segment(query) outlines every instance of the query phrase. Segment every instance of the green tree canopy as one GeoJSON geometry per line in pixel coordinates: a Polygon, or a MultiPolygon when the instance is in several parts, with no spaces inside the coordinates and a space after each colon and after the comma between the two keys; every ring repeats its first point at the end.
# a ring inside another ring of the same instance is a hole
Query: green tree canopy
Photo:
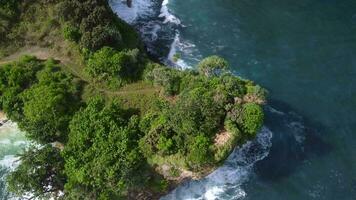
{"type": "Polygon", "coordinates": [[[264,116],[263,110],[262,110],[261,106],[258,105],[254,103],[248,103],[243,105],[242,114],[242,125],[244,132],[248,133],[252,137],[256,135],[259,130],[260,130],[263,124],[264,116]]]}
{"type": "Polygon", "coordinates": [[[116,76],[119,77],[122,66],[124,62],[124,54],[117,51],[112,48],[108,47],[104,47],[98,51],[88,60],[87,71],[92,77],[95,77],[99,79],[103,79],[116,76]]]}
{"type": "Polygon", "coordinates": [[[141,67],[139,61],[139,51],[138,49],[123,51],[117,51],[112,48],[108,47],[104,47],[95,53],[89,58],[86,70],[90,76],[97,80],[106,82],[110,86],[114,88],[120,86],[125,83],[137,78],[140,77],[141,67]]]}
{"type": "Polygon", "coordinates": [[[41,147],[32,147],[25,151],[21,156],[19,165],[7,178],[10,191],[17,195],[21,196],[25,194],[29,194],[37,198],[44,198],[48,199],[51,197],[57,197],[60,191],[63,191],[66,178],[64,174],[64,161],[60,154],[60,151],[50,145],[46,145],[41,147]]]}
{"type": "Polygon", "coordinates": [[[19,122],[19,127],[26,131],[28,137],[40,143],[46,144],[47,143],[56,141],[65,142],[67,138],[68,130],[68,124],[73,114],[77,108],[80,102],[77,95],[77,89],[71,77],[60,71],[56,71],[56,69],[48,66],[47,68],[40,72],[39,71],[38,78],[39,82],[24,92],[22,96],[24,104],[23,109],[23,114],[24,118],[19,122]]]}
{"type": "Polygon", "coordinates": [[[4,66],[0,68],[0,108],[6,113],[8,118],[15,121],[20,121],[23,117],[23,102],[21,96],[22,92],[27,89],[32,85],[37,82],[36,75],[37,71],[43,67],[42,63],[34,57],[24,56],[17,62],[11,63],[4,66]]]}
{"type": "Polygon", "coordinates": [[[198,69],[200,73],[208,77],[212,76],[216,76],[220,75],[223,71],[228,69],[228,62],[224,59],[218,56],[211,56],[202,60],[198,65],[198,69]]]}
{"type": "Polygon", "coordinates": [[[139,170],[143,162],[142,157],[138,150],[137,140],[142,136],[139,130],[139,120],[136,116],[129,117],[129,113],[121,108],[117,103],[111,103],[106,106],[103,99],[97,98],[90,100],[86,108],[79,111],[74,117],[70,124],[70,129],[69,140],[63,152],[66,161],[65,170],[69,180],[65,186],[66,191],[71,193],[76,191],[81,187],[87,188],[89,193],[92,193],[97,198],[108,199],[123,192],[129,186],[135,182],[135,177],[139,176],[139,170]]]}

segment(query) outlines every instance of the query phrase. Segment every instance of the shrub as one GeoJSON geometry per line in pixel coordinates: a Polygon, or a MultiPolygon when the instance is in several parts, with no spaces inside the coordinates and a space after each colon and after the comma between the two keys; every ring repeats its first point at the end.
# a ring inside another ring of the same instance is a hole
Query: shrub
{"type": "Polygon", "coordinates": [[[138,59],[139,59],[139,52],[137,49],[125,51],[117,51],[110,47],[104,47],[96,52],[89,58],[86,70],[89,75],[97,80],[106,82],[111,88],[114,88],[128,82],[132,81],[140,76],[140,67],[138,59]]]}
{"type": "Polygon", "coordinates": [[[200,134],[192,139],[191,143],[188,147],[189,151],[188,154],[188,158],[191,167],[195,168],[198,166],[200,166],[208,163],[211,161],[210,154],[211,156],[210,147],[210,143],[209,139],[205,136],[200,134]]]}
{"type": "Polygon", "coordinates": [[[157,146],[158,150],[159,150],[160,154],[165,155],[169,155],[173,153],[173,148],[174,148],[172,139],[171,138],[167,138],[162,135],[160,135],[157,146]]]}
{"type": "Polygon", "coordinates": [[[267,90],[263,88],[258,85],[251,85],[249,84],[246,86],[247,90],[247,95],[254,99],[254,102],[262,104],[265,103],[266,99],[267,90]]]}
{"type": "Polygon", "coordinates": [[[154,85],[163,87],[163,93],[166,95],[174,95],[179,93],[180,87],[179,89],[181,79],[178,71],[170,69],[166,67],[157,67],[152,70],[150,74],[146,76],[153,78],[154,85]]]}
{"type": "Polygon", "coordinates": [[[261,106],[258,105],[254,103],[248,103],[243,105],[243,118],[242,116],[243,123],[242,125],[244,132],[248,133],[251,136],[255,136],[257,133],[262,127],[264,118],[264,114],[262,109],[261,106]]]}
{"type": "Polygon", "coordinates": [[[104,47],[95,53],[93,55],[88,61],[87,67],[86,69],[89,75],[90,75],[99,79],[104,79],[110,77],[118,77],[123,63],[123,55],[112,48],[108,47],[104,47]]]}
{"type": "Polygon", "coordinates": [[[228,69],[228,62],[224,59],[220,57],[216,56],[211,56],[202,60],[198,65],[199,72],[204,75],[208,77],[213,76],[217,76],[221,74],[224,70],[228,69]]]}
{"type": "Polygon", "coordinates": [[[46,145],[39,147],[31,147],[24,152],[21,156],[20,160],[19,165],[15,170],[10,173],[7,179],[10,191],[19,196],[30,193],[35,197],[41,199],[55,199],[59,198],[59,194],[63,189],[64,184],[66,181],[66,177],[64,173],[64,161],[60,153],[60,150],[55,148],[50,145],[46,145]]]}
{"type": "Polygon", "coordinates": [[[69,192],[74,191],[81,186],[86,188],[91,192],[87,196],[92,195],[106,197],[109,199],[115,198],[111,195],[118,195],[124,192],[126,188],[134,184],[137,177],[140,177],[140,169],[143,164],[142,154],[138,150],[138,146],[137,142],[141,134],[139,130],[137,117],[129,115],[128,111],[122,109],[118,103],[114,102],[106,105],[104,100],[100,98],[94,98],[89,101],[87,107],[76,113],[70,124],[70,129],[69,140],[65,147],[63,153],[65,160],[65,171],[68,177],[68,181],[64,188],[69,192]]]}
{"type": "Polygon", "coordinates": [[[63,34],[65,39],[70,40],[68,41],[78,42],[81,36],[79,30],[76,28],[72,26],[68,25],[66,25],[63,29],[63,34]]]}

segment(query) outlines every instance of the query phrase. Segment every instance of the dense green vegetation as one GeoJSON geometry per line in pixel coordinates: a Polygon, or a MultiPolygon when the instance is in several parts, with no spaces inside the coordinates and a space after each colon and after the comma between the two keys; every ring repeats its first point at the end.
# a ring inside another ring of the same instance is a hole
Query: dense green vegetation
{"type": "Polygon", "coordinates": [[[97,0],[2,0],[0,2],[0,58],[4,57],[25,46],[36,46],[50,48],[61,54],[72,56],[77,50],[83,52],[94,51],[99,49],[104,46],[109,46],[119,50],[127,49],[142,48],[138,35],[131,27],[118,18],[111,10],[107,1],[97,0]],[[80,44],[76,47],[62,41],[66,40],[73,42],[80,44]]]}
{"type": "Polygon", "coordinates": [[[143,68],[141,65],[139,51],[138,49],[128,50],[122,51],[118,51],[108,47],[104,47],[96,52],[91,56],[89,58],[88,63],[86,69],[87,73],[96,81],[104,82],[112,89],[118,88],[126,83],[129,83],[140,78],[143,68]]]}
{"type": "MultiPolygon", "coordinates": [[[[236,77],[227,72],[214,75],[208,74],[204,70],[200,70],[201,74],[194,71],[180,71],[159,66],[147,71],[144,78],[154,84],[162,87],[162,92],[166,97],[166,101],[161,102],[158,109],[145,115],[142,120],[141,127],[142,131],[146,133],[140,142],[141,146],[146,157],[154,163],[158,156],[163,157],[168,157],[174,155],[175,160],[177,157],[184,158],[182,166],[174,166],[182,168],[189,168],[192,170],[196,170],[207,165],[219,162],[231,151],[231,147],[224,155],[216,156],[213,155],[219,152],[214,141],[217,137],[217,133],[222,132],[227,129],[234,134],[228,137],[234,137],[239,138],[240,142],[254,137],[261,127],[263,120],[263,113],[259,102],[264,102],[265,91],[261,89],[256,93],[250,93],[247,88],[258,87],[253,85],[253,83],[236,77]],[[243,97],[254,96],[254,98],[245,98],[243,97]],[[223,126],[224,122],[230,126],[223,126]],[[234,131],[230,130],[233,126],[234,131]]],[[[221,58],[214,56],[203,60],[197,67],[211,68],[211,71],[218,70],[222,70],[221,63],[227,67],[227,62],[221,58]]]]}
{"type": "Polygon", "coordinates": [[[48,199],[54,196],[58,195],[58,192],[63,190],[64,184],[66,181],[66,177],[64,173],[64,161],[58,149],[54,148],[50,145],[46,145],[41,147],[31,147],[22,154],[20,159],[21,163],[16,170],[12,172],[8,178],[9,188],[14,193],[19,196],[30,193],[35,197],[48,199]]]}
{"type": "MultiPolygon", "coordinates": [[[[106,105],[103,99],[94,98],[87,104],[86,108],[80,110],[73,118],[70,125],[70,129],[69,140],[65,147],[63,154],[66,161],[65,167],[65,171],[68,176],[68,182],[65,186],[70,195],[74,193],[70,191],[76,190],[79,186],[87,189],[82,195],[100,199],[112,197],[121,192],[127,187],[138,181],[140,174],[138,172],[142,165],[143,156],[139,153],[138,140],[142,135],[138,128],[139,122],[138,116],[133,115],[128,111],[122,109],[118,103],[112,102],[106,105]]],[[[78,195],[76,197],[72,199],[78,199],[78,195]]]]}
{"type": "MultiPolygon", "coordinates": [[[[263,124],[263,117],[262,105],[265,101],[265,90],[252,82],[232,75],[228,70],[228,64],[223,58],[212,56],[202,60],[194,70],[181,71],[151,62],[144,54],[136,33],[112,13],[106,1],[92,0],[71,1],[41,0],[34,0],[30,2],[21,1],[1,7],[2,10],[23,9],[24,7],[40,9],[59,25],[46,35],[56,38],[64,38],[75,48],[79,49],[80,58],[84,63],[84,67],[80,70],[74,65],[69,66],[52,59],[42,60],[28,56],[0,67],[0,107],[12,121],[17,122],[19,126],[35,144],[21,155],[21,163],[10,175],[8,179],[10,190],[18,195],[30,193],[39,198],[90,199],[118,199],[138,195],[142,191],[164,192],[169,182],[180,176],[185,169],[196,175],[203,175],[206,171],[219,165],[237,145],[255,136],[263,124]],[[169,173],[164,171],[163,166],[169,169],[169,173]],[[43,6],[47,3],[49,8],[43,6]]],[[[34,15],[22,10],[17,28],[8,27],[4,33],[8,35],[12,34],[20,27],[30,27],[36,23],[44,25],[42,19],[29,24],[28,17],[34,15]]]]}

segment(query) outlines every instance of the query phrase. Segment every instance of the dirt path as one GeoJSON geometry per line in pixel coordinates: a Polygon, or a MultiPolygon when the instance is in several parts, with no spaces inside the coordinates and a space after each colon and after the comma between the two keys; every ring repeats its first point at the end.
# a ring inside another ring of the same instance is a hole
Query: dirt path
{"type": "MultiPolygon", "coordinates": [[[[76,71],[73,67],[69,67],[75,65],[74,61],[73,63],[69,58],[63,56],[59,56],[59,55],[53,52],[53,50],[47,48],[43,48],[35,46],[31,46],[33,47],[25,47],[17,52],[11,55],[0,60],[0,65],[6,64],[17,60],[22,56],[27,55],[29,55],[37,57],[38,59],[45,60],[49,58],[52,58],[61,62],[66,69],[71,73],[86,82],[90,84],[91,84],[89,80],[82,76],[80,72],[76,71]]],[[[142,93],[140,94],[156,92],[156,88],[143,88],[139,89],[125,90],[123,87],[122,90],[114,91],[107,90],[102,88],[96,88],[98,91],[103,92],[110,95],[122,95],[129,94],[142,93]]]]}
{"type": "Polygon", "coordinates": [[[52,55],[49,53],[49,49],[38,47],[25,47],[16,53],[4,58],[0,61],[0,64],[5,64],[16,60],[20,57],[26,55],[30,55],[35,56],[40,59],[46,59],[51,57],[55,59],[61,60],[60,58],[56,58],[56,56],[52,55]]]}
{"type": "Polygon", "coordinates": [[[151,93],[156,92],[156,89],[154,88],[150,88],[148,89],[141,89],[126,91],[119,91],[121,90],[115,91],[110,91],[102,89],[99,89],[99,91],[107,93],[107,94],[116,95],[132,94],[141,93],[151,93]]]}
{"type": "Polygon", "coordinates": [[[87,80],[77,71],[73,68],[68,66],[76,65],[75,64],[75,63],[71,61],[68,57],[58,55],[58,53],[55,53],[53,50],[36,46],[33,46],[29,47],[25,47],[13,54],[0,60],[0,65],[6,64],[17,60],[22,56],[27,55],[34,56],[38,58],[38,59],[45,60],[51,58],[52,58],[61,62],[64,66],[67,69],[74,75],[78,77],[87,82],[87,80]]]}

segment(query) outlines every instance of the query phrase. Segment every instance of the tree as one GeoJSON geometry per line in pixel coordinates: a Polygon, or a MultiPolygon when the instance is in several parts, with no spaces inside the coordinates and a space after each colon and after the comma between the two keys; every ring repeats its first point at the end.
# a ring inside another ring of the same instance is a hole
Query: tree
{"type": "Polygon", "coordinates": [[[88,60],[88,64],[86,69],[89,75],[94,78],[98,79],[100,81],[105,81],[110,84],[112,82],[117,83],[118,86],[120,86],[125,82],[129,81],[138,77],[140,73],[140,68],[138,59],[139,55],[139,51],[137,49],[125,51],[117,51],[112,48],[108,47],[104,47],[93,54],[93,56],[88,60]]]}
{"type": "Polygon", "coordinates": [[[76,28],[67,24],[63,29],[63,34],[65,39],[70,40],[68,41],[78,42],[81,36],[79,30],[76,28]]]}
{"type": "Polygon", "coordinates": [[[55,68],[48,67],[38,74],[39,82],[24,92],[22,98],[24,103],[23,108],[23,119],[19,122],[19,126],[26,132],[28,137],[36,141],[36,142],[44,144],[57,141],[62,142],[66,142],[68,131],[68,124],[77,108],[79,104],[76,85],[72,82],[72,78],[66,74],[60,71],[56,71],[55,68]]]}
{"type": "Polygon", "coordinates": [[[113,49],[109,47],[104,47],[101,49],[92,55],[93,56],[88,60],[87,71],[92,77],[95,77],[99,79],[103,79],[117,76],[118,77],[122,67],[123,63],[124,55],[113,49]]]}
{"type": "Polygon", "coordinates": [[[105,46],[109,46],[118,50],[121,50],[127,48],[131,49],[139,47],[140,44],[138,35],[133,28],[121,20],[117,18],[115,14],[111,9],[108,1],[96,0],[64,0],[57,3],[58,17],[62,18],[62,20],[70,24],[76,29],[79,30],[80,37],[78,41],[81,48],[86,48],[93,52],[105,46]]]}
{"type": "Polygon", "coordinates": [[[190,166],[194,168],[201,166],[210,162],[211,160],[211,156],[210,147],[211,143],[207,137],[203,135],[200,134],[193,138],[193,139],[190,145],[189,146],[188,159],[190,163],[190,166]]]}
{"type": "Polygon", "coordinates": [[[127,187],[132,185],[140,174],[139,170],[143,163],[142,155],[139,153],[137,141],[141,136],[139,129],[139,121],[136,116],[132,116],[120,107],[118,103],[111,103],[106,106],[103,99],[97,98],[90,100],[86,108],[79,111],[74,117],[70,124],[70,129],[69,140],[64,150],[63,154],[66,162],[65,167],[65,171],[68,177],[68,181],[65,187],[67,193],[74,193],[81,187],[86,188],[91,192],[87,196],[91,195],[95,198],[109,199],[121,194],[127,187]]]}
{"type": "Polygon", "coordinates": [[[184,91],[179,97],[176,103],[167,111],[169,114],[170,123],[174,131],[183,135],[188,134],[195,135],[199,133],[203,133],[209,136],[214,135],[218,129],[223,119],[224,115],[224,111],[222,107],[213,100],[214,95],[213,91],[206,88],[199,87],[188,91],[184,91]]]}
{"type": "Polygon", "coordinates": [[[262,127],[264,118],[264,114],[262,108],[258,104],[252,103],[248,103],[243,105],[242,114],[242,125],[244,132],[249,134],[250,137],[254,137],[257,133],[262,127]]]}
{"type": "Polygon", "coordinates": [[[151,76],[153,80],[152,80],[155,85],[158,86],[163,87],[163,91],[165,95],[175,95],[179,93],[180,88],[180,84],[181,78],[179,72],[175,70],[170,69],[166,67],[155,67],[151,72],[149,76],[151,76]]]}
{"type": "Polygon", "coordinates": [[[228,69],[228,62],[224,59],[220,57],[216,56],[211,56],[202,60],[198,65],[198,69],[200,73],[208,77],[220,75],[223,71],[228,69]]]}
{"type": "Polygon", "coordinates": [[[64,190],[64,183],[66,182],[66,178],[64,174],[64,161],[60,154],[60,151],[50,145],[46,145],[41,147],[37,147],[33,146],[20,155],[19,166],[15,168],[15,170],[11,172],[7,178],[8,183],[10,191],[16,195],[21,196],[30,194],[33,197],[39,198],[43,198],[58,197],[60,191],[64,190]]]}
{"type": "Polygon", "coordinates": [[[0,68],[0,108],[6,113],[8,118],[14,121],[21,121],[23,118],[23,101],[21,96],[23,91],[27,89],[37,82],[36,75],[37,71],[43,67],[42,63],[34,57],[28,56],[23,56],[18,62],[14,62],[6,65],[0,68]]]}

